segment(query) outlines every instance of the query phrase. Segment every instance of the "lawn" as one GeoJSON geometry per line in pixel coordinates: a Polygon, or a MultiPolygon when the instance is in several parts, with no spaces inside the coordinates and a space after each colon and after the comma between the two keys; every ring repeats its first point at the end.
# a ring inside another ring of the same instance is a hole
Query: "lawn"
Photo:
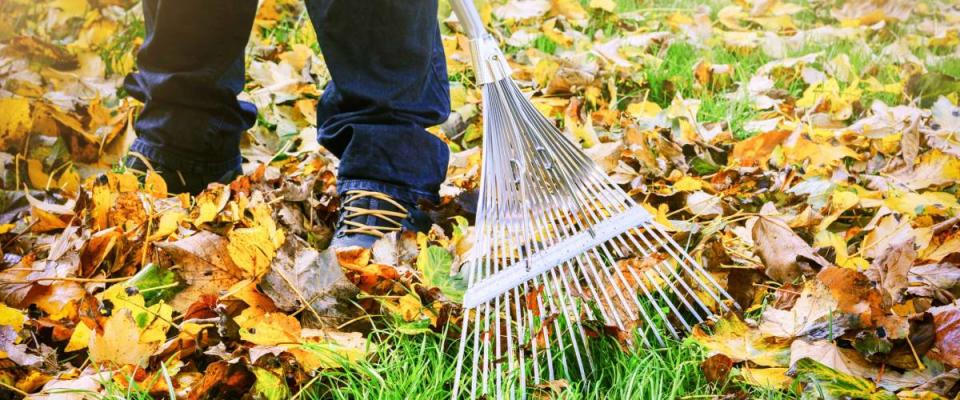
{"type": "MultiPolygon", "coordinates": [[[[638,310],[671,313],[671,305],[699,301],[717,315],[661,346],[633,346],[663,324],[598,318],[599,296],[566,288],[559,293],[579,310],[572,315],[541,315],[534,305],[559,298],[536,287],[519,300],[532,328],[496,363],[511,380],[529,367],[538,347],[564,336],[550,327],[584,323],[593,360],[587,377],[526,375],[527,397],[538,399],[793,399],[957,399],[960,362],[960,138],[960,7],[950,1],[864,0],[476,0],[482,19],[504,50],[518,86],[530,102],[654,218],[733,298],[718,304],[660,247],[651,254],[596,255],[612,285],[610,271],[679,272],[678,278],[631,284],[638,310]],[[642,296],[645,290],[670,292],[652,303],[642,296]],[[671,292],[677,282],[696,290],[671,292]]],[[[136,53],[146,34],[140,3],[134,0],[5,0],[0,3],[0,351],[0,399],[431,399],[452,397],[463,320],[478,314],[462,307],[466,284],[459,273],[477,239],[476,219],[483,151],[483,98],[470,64],[469,43],[444,0],[437,11],[450,82],[451,117],[429,131],[450,147],[451,159],[439,204],[422,204],[434,224],[430,232],[389,235],[370,249],[328,250],[340,202],[336,189],[337,159],[316,143],[317,103],[331,79],[304,6],[300,0],[261,0],[247,49],[243,100],[258,106],[257,123],[242,137],[243,175],[228,185],[212,185],[200,195],[169,193],[159,174],[124,168],[141,104],[122,90],[123,77],[136,69],[136,53]]],[[[477,334],[497,341],[510,336],[488,327],[477,334]]],[[[509,312],[492,319],[513,327],[509,312]]]]}

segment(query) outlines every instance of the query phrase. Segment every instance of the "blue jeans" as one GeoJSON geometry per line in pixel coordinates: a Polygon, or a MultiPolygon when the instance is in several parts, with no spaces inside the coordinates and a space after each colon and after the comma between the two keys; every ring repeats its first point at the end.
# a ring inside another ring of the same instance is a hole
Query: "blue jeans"
{"type": "MultiPolygon", "coordinates": [[[[449,151],[447,145],[424,129],[445,121],[450,110],[446,65],[437,22],[437,0],[304,0],[333,81],[326,86],[318,106],[318,141],[339,158],[338,191],[358,189],[382,191],[410,205],[422,198],[437,202],[437,193],[446,173],[449,151]]],[[[138,136],[131,149],[170,168],[210,173],[237,167],[241,161],[239,146],[241,135],[256,122],[257,111],[254,105],[237,99],[244,86],[244,52],[257,9],[256,0],[143,0],[147,36],[138,54],[137,71],[127,76],[123,87],[145,105],[134,127],[138,136]]]]}

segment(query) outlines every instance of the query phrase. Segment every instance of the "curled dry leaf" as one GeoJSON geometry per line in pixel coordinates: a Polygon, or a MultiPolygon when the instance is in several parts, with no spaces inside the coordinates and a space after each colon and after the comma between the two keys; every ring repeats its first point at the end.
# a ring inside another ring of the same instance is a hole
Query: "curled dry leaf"
{"type": "Polygon", "coordinates": [[[261,284],[265,294],[270,297],[281,310],[292,312],[305,307],[304,324],[308,326],[326,327],[337,326],[355,317],[359,310],[351,305],[359,290],[355,285],[346,278],[332,249],[319,252],[297,237],[290,237],[279,250],[261,284]]]}
{"type": "Polygon", "coordinates": [[[866,274],[874,281],[878,283],[881,288],[885,306],[889,306],[900,302],[903,297],[905,290],[909,285],[908,274],[917,256],[912,239],[901,244],[875,260],[866,274]]]}
{"type": "Polygon", "coordinates": [[[765,272],[770,278],[782,283],[790,283],[802,276],[812,275],[814,271],[813,266],[820,267],[831,265],[828,261],[813,251],[812,247],[792,231],[792,229],[780,220],[766,216],[760,216],[752,229],[752,236],[758,254],[766,267],[765,272]]]}

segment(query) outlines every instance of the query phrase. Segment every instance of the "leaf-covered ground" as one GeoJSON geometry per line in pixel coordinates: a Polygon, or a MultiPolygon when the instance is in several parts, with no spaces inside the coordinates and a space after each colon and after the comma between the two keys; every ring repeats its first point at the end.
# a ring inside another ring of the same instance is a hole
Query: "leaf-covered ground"
{"type": "MultiPolygon", "coordinates": [[[[477,2],[484,20],[505,46],[519,84],[541,111],[551,117],[721,281],[744,310],[696,327],[688,340],[660,349],[620,353],[614,338],[598,338],[596,345],[604,354],[591,383],[557,381],[541,384],[535,396],[574,398],[781,397],[903,399],[957,398],[960,387],[960,223],[958,193],[960,174],[960,7],[948,1],[871,0],[835,1],[494,0],[477,2]]],[[[68,399],[93,398],[442,398],[450,395],[464,283],[454,275],[470,246],[482,138],[479,98],[468,63],[468,44],[443,1],[439,13],[451,79],[453,116],[433,131],[454,149],[441,204],[428,206],[436,225],[428,235],[407,233],[381,240],[372,250],[326,251],[338,203],[335,187],[337,161],[315,143],[316,102],[329,78],[302,4],[294,0],[262,0],[248,50],[246,98],[259,106],[260,120],[244,139],[245,176],[194,197],[168,194],[161,178],[119,168],[133,134],[131,125],[140,105],[119,89],[145,31],[138,3],[128,0],[5,0],[0,3],[0,241],[0,398],[68,399]]]]}

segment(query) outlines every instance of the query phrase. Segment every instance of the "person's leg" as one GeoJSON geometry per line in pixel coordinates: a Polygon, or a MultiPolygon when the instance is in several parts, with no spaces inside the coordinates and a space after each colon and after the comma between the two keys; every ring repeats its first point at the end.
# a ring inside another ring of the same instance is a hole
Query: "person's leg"
{"type": "Polygon", "coordinates": [[[253,104],[237,101],[237,95],[244,87],[244,50],[250,34],[257,7],[257,0],[143,0],[143,6],[146,28],[146,38],[137,55],[137,71],[125,77],[124,88],[134,97],[145,103],[134,127],[138,135],[130,150],[141,154],[158,166],[171,188],[194,192],[201,190],[210,182],[239,171],[241,161],[239,144],[242,133],[255,123],[257,112],[253,104]]]}
{"type": "Polygon", "coordinates": [[[307,5],[332,81],[325,89],[318,108],[318,141],[339,158],[338,190],[341,194],[358,190],[385,193],[409,208],[415,206],[419,199],[438,201],[438,190],[445,177],[449,154],[447,144],[424,129],[443,122],[449,114],[449,90],[445,59],[439,33],[436,0],[308,0],[307,5]]]}

